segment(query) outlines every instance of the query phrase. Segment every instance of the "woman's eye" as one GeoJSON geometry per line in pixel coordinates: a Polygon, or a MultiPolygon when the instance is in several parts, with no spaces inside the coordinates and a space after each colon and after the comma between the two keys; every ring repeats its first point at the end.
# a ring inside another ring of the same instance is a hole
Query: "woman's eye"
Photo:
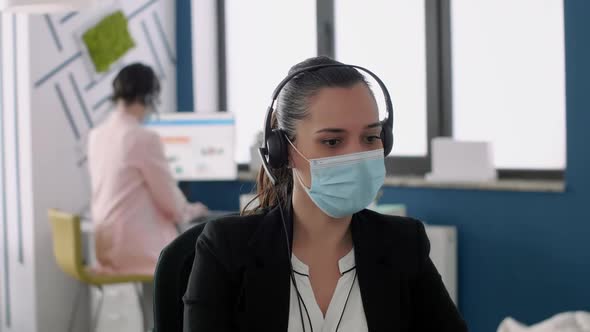
{"type": "Polygon", "coordinates": [[[335,146],[341,142],[341,140],[339,139],[325,139],[327,140],[323,140],[322,143],[329,146],[335,146]]]}
{"type": "Polygon", "coordinates": [[[373,136],[375,135],[366,137],[366,141],[369,143],[374,143],[376,141],[381,139],[380,136],[373,136]]]}

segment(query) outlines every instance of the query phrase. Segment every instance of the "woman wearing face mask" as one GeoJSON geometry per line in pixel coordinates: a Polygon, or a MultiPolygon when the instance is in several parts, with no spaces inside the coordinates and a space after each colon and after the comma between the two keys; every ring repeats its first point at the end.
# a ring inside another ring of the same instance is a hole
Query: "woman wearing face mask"
{"type": "MultiPolygon", "coordinates": [[[[284,163],[269,159],[274,184],[261,168],[257,185],[259,206],[239,217],[229,217],[209,223],[197,242],[195,258],[185,297],[185,331],[317,331],[467,331],[466,326],[458,313],[429,257],[429,243],[422,224],[414,219],[382,215],[365,209],[375,197],[385,177],[382,125],[374,96],[363,76],[353,67],[335,66],[306,70],[290,79],[280,91],[271,122],[274,134],[285,138],[267,146],[271,154],[283,149],[285,153],[284,163]]],[[[292,67],[290,74],[313,66],[342,64],[325,57],[310,58],[292,67]]]]}

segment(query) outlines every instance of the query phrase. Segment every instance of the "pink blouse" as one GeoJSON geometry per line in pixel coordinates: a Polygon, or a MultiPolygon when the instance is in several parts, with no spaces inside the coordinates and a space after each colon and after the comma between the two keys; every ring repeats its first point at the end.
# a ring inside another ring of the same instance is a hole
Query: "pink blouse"
{"type": "Polygon", "coordinates": [[[170,173],[159,136],[141,125],[137,119],[121,110],[115,110],[103,124],[91,131],[88,140],[88,162],[92,188],[92,217],[95,227],[95,240],[96,258],[98,262],[97,272],[124,274],[153,274],[161,250],[178,235],[175,224],[186,219],[186,213],[193,214],[203,213],[206,209],[202,204],[192,205],[188,204],[170,173]]]}

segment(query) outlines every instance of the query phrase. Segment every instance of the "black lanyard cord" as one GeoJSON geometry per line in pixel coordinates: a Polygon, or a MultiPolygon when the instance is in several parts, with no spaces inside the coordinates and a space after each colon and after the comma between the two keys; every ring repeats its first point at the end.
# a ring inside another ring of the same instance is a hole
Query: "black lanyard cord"
{"type": "Polygon", "coordinates": [[[301,304],[303,304],[311,330],[313,332],[313,327],[308,310],[304,302],[298,289],[294,275],[294,271],[291,259],[292,254],[291,250],[291,246],[283,213],[282,207],[282,203],[279,198],[278,204],[283,226],[287,244],[287,251],[290,270],[290,276],[296,291],[298,302],[301,322],[304,332],[306,332],[305,325],[303,319],[301,308],[301,304]]]}
{"type": "Polygon", "coordinates": [[[337,325],[336,332],[338,332],[346,307],[351,293],[356,281],[357,276],[357,272],[355,269],[355,272],[352,284],[349,290],[344,306],[343,310],[342,310],[340,318],[337,325]]]}

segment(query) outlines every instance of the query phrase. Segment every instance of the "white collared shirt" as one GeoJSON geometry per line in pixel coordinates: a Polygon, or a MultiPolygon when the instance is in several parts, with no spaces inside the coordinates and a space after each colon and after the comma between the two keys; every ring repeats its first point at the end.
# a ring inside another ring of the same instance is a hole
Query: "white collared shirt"
{"type": "Polygon", "coordinates": [[[338,264],[341,275],[327,310],[325,318],[316,301],[309,277],[309,267],[292,254],[292,263],[297,287],[309,314],[309,320],[303,304],[300,306],[295,288],[291,282],[290,304],[288,332],[303,332],[300,311],[300,307],[306,332],[312,331],[309,325],[310,319],[313,326],[313,332],[359,332],[368,331],[366,319],[361,297],[355,263],[354,249],[339,260],[338,264]]]}

